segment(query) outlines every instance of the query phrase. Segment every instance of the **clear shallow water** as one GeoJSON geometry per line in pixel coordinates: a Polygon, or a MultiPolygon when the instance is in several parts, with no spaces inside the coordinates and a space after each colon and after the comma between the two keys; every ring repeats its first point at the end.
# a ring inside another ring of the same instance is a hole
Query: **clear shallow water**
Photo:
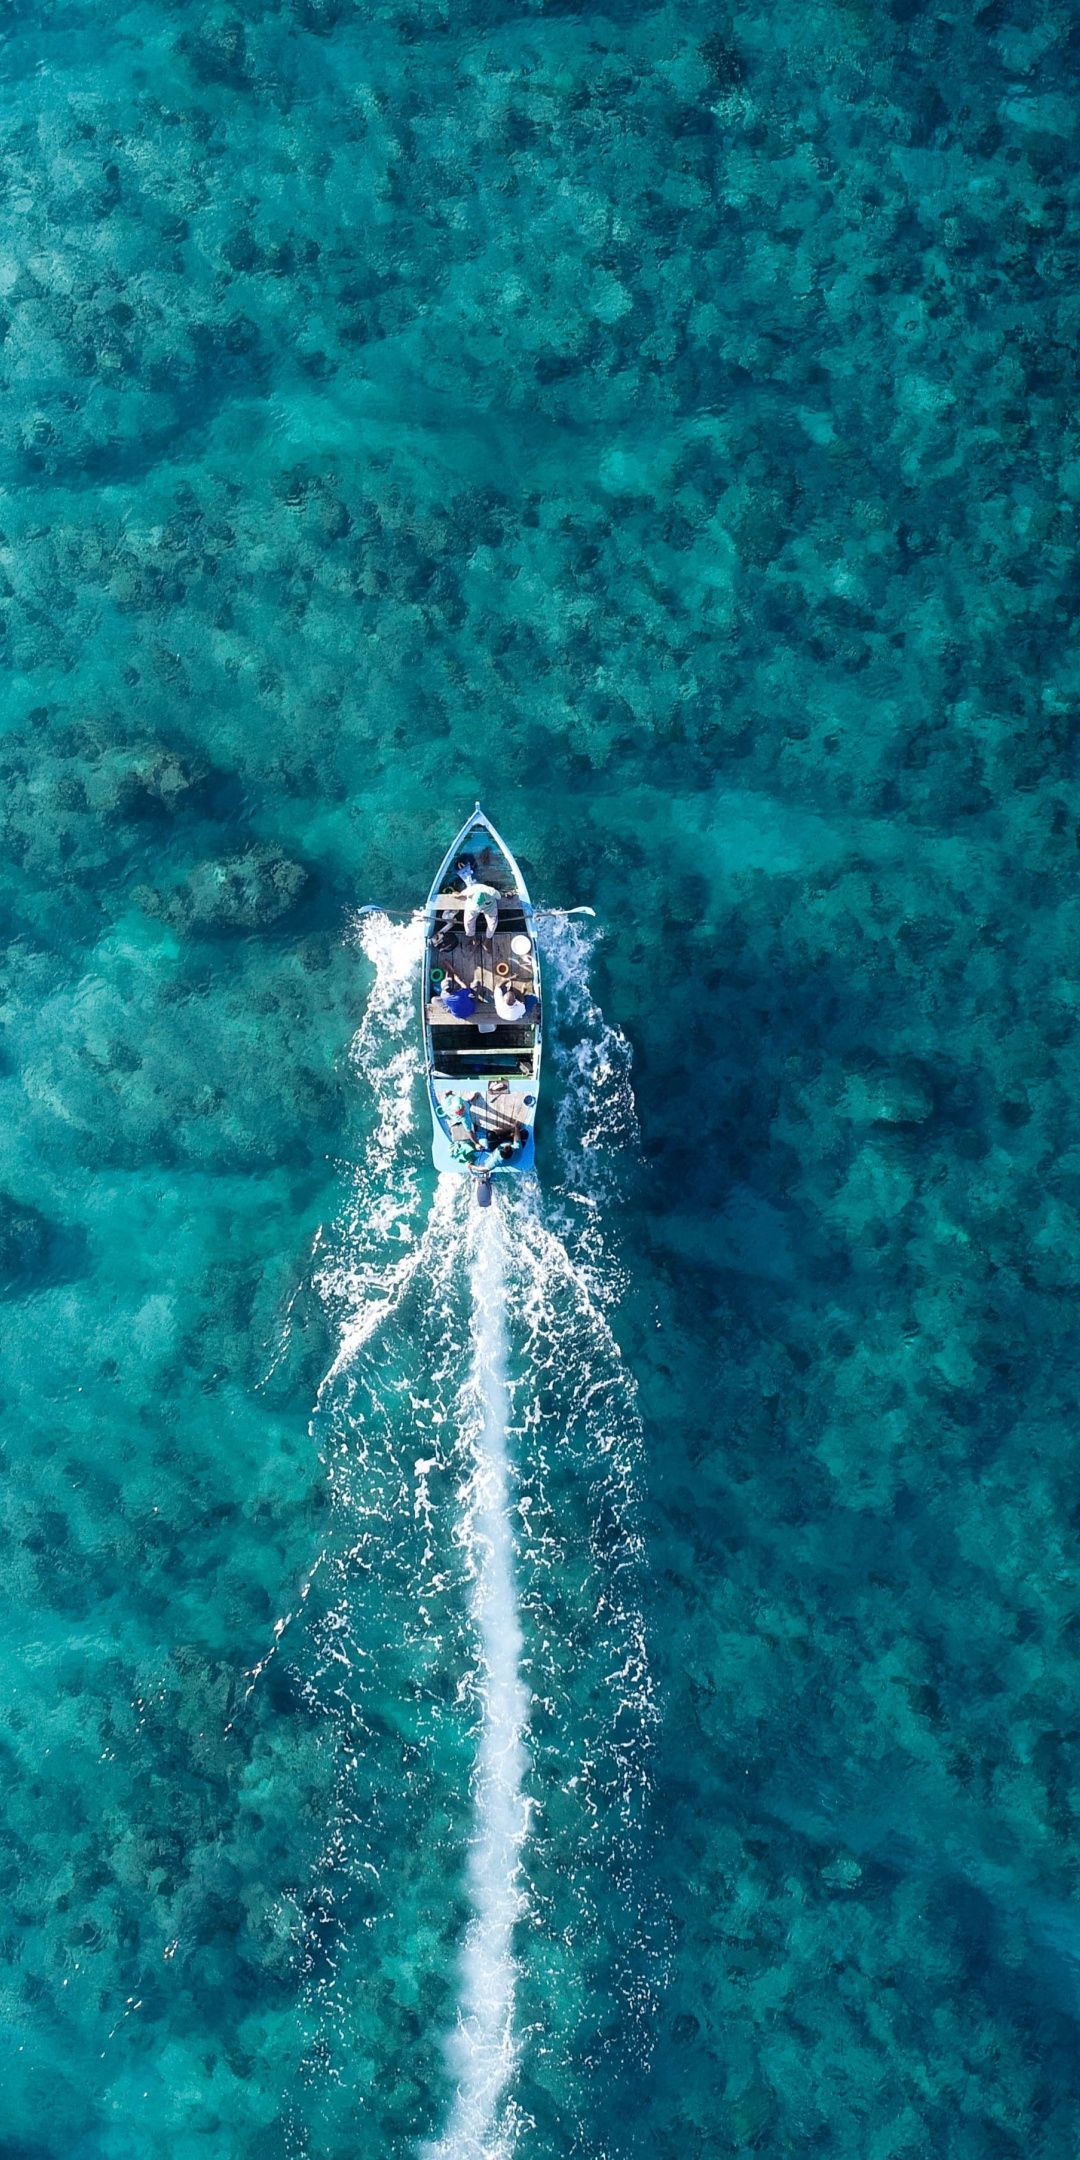
{"type": "MultiPolygon", "coordinates": [[[[317,1280],[339,1339],[312,1425],[327,1467],[338,1523],[311,1611],[318,1654],[306,1698],[340,1733],[342,1781],[316,1893],[322,1938],[306,1962],[306,2008],[318,2036],[306,2069],[320,2140],[340,2109],[355,2111],[358,2050],[365,2049],[380,2096],[392,2061],[415,2131],[445,2116],[432,2160],[497,2160],[527,2138],[584,2135],[575,2064],[582,2047],[623,2054],[635,2075],[652,2048],[648,2021],[664,1959],[641,1863],[656,1714],[639,1603],[644,1562],[636,1486],[641,1441],[636,1392],[605,1311],[620,1282],[597,1216],[620,1156],[628,1093],[589,1086],[589,1141],[566,1143],[564,1187],[500,1191],[486,1216],[454,1178],[431,1192],[399,1184],[397,1208],[383,1210],[388,1148],[415,1162],[426,1119],[416,1027],[419,927],[366,918],[359,940],[377,973],[353,1061],[382,1098],[383,1111],[317,1280]]],[[[574,1034],[552,1045],[569,1104],[590,1062],[604,1070],[627,1052],[587,996],[591,937],[549,915],[542,929],[553,1014],[575,1013],[574,1034]]]]}
{"type": "Polygon", "coordinates": [[[806,11],[367,9],[318,0],[290,9],[14,10],[0,49],[0,532],[5,930],[2,1152],[4,2139],[19,2158],[414,2153],[454,2124],[454,2033],[470,1922],[484,1686],[463,1495],[476,1468],[468,1284],[413,1267],[435,1201],[410,1097],[408,970],[356,945],[350,911],[366,897],[408,909],[457,819],[482,794],[547,903],[598,907],[589,993],[567,963],[537,1211],[507,1222],[506,1478],[527,1728],[512,2068],[494,2112],[521,2152],[1074,2154],[1076,2147],[1074,1248],[1075,958],[1075,31],[1064,9],[819,6],[806,11]],[[596,1177],[591,1084],[610,1146],[596,1177]]]}

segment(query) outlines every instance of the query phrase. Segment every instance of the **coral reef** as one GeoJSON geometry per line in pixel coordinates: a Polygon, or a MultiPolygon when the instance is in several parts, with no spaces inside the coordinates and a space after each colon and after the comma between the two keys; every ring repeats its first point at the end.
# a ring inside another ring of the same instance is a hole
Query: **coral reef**
{"type": "MultiPolygon", "coordinates": [[[[1076,844],[1076,28],[1065,7],[817,0],[801,9],[458,0],[95,9],[80,1],[10,14],[0,86],[0,777],[3,1592],[4,2148],[50,2160],[283,2160],[294,2152],[406,2154],[433,2128],[446,2077],[437,2056],[461,1920],[463,1732],[431,1679],[405,1700],[416,1644],[390,1644],[359,1797],[387,1877],[351,1888],[349,1988],[333,1986],[333,1929],[313,1890],[353,1726],[320,1717],[303,1589],[327,1537],[325,1476],[307,1426],[325,1338],[305,1302],[310,1253],[373,1114],[346,1061],[366,978],[345,929],[357,900],[411,906],[444,839],[479,794],[520,851],[540,899],[599,909],[599,990],[634,1046],[645,1168],[618,1215],[631,1277],[619,1326],[646,1408],[650,1650],[665,1711],[642,1880],[573,1892],[557,1862],[572,1810],[547,1709],[535,1757],[553,1839],[533,1854],[544,1953],[523,1933],[522,2160],[802,2152],[1073,2160],[1077,2133],[1075,1732],[1076,844]],[[347,2092],[325,2077],[304,1990],[316,1966],[351,2059],[347,2092]],[[543,2053],[544,1989],[573,2040],[543,2053]]],[[[552,1602],[571,1647],[590,1618],[570,1571],[552,1602]]]]}

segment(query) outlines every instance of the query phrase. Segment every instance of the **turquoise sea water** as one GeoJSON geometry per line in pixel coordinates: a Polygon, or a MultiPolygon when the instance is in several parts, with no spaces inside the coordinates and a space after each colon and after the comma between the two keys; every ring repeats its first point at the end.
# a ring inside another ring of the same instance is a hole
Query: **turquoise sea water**
{"type": "Polygon", "coordinates": [[[79,3],[7,10],[0,45],[0,576],[4,951],[0,1216],[3,1495],[1,2160],[366,2160],[821,2154],[1074,2159],[1080,2114],[1077,1760],[1076,952],[1077,28],[1064,5],[664,5],[144,5],[109,13],[79,3]],[[543,930],[552,1016],[538,1188],[475,1220],[429,1174],[413,1036],[414,931],[356,905],[408,912],[477,794],[520,856],[541,904],[598,911],[543,930]]]}

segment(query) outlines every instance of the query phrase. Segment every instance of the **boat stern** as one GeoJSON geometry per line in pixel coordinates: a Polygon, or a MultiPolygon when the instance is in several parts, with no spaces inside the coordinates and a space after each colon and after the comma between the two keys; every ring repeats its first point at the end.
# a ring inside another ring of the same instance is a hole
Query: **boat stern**
{"type": "Polygon", "coordinates": [[[456,1079],[435,1072],[428,1080],[433,1132],[432,1156],[435,1170],[484,1177],[498,1173],[531,1171],[535,1166],[535,1092],[527,1087],[520,1096],[490,1081],[456,1079]]]}

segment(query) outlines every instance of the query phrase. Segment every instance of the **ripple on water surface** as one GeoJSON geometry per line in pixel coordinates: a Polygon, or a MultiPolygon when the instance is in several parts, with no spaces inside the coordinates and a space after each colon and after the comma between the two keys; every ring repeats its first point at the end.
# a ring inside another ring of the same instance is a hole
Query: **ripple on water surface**
{"type": "MultiPolygon", "coordinates": [[[[399,1185],[394,1207],[384,1204],[398,1155],[407,1160],[427,1138],[414,1025],[419,933],[369,916],[359,934],[376,976],[353,1054],[380,1102],[376,1141],[354,1170],[352,1192],[318,1272],[340,1339],[314,1418],[336,1507],[312,1614],[309,1701],[332,1724],[339,1762],[338,1804],[310,1905],[307,1975],[312,2120],[326,2124],[366,2089],[356,2062],[374,2066],[369,2101],[401,2135],[426,2133],[439,2160],[509,2153],[532,2124],[542,2138],[573,2136],[589,2117],[579,2066],[620,2045],[647,2054],[645,2004],[652,1979],[638,1876],[653,1708],[637,1594],[643,1557],[635,1520],[634,1472],[640,1440],[633,1386],[603,1308],[603,1260],[594,1208],[578,1206],[630,1116],[625,1070],[611,1116],[551,1155],[566,1177],[548,1221],[540,1187],[501,1181],[491,1210],[476,1210],[465,1180],[443,1178],[427,1211],[419,1183],[399,1185]],[[584,1226],[579,1260],[558,1219],[565,1208],[584,1226]],[[389,2097],[385,2064],[398,2066],[389,2097]]],[[[590,1033],[598,1065],[609,1059],[613,1040],[594,1004],[583,1010],[588,939],[554,920],[544,933],[552,1006],[574,999],[576,1053],[590,1033]]]]}

